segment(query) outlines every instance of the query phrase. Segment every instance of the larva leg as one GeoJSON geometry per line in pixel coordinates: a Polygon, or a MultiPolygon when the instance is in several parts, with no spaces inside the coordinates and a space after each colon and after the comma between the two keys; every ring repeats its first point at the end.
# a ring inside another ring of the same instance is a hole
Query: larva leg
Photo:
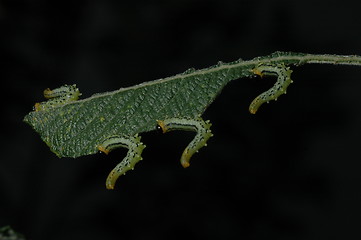
{"type": "Polygon", "coordinates": [[[180,162],[184,168],[188,167],[191,156],[204,146],[207,146],[207,140],[214,135],[211,132],[210,128],[212,124],[208,121],[204,121],[202,118],[194,119],[168,118],[170,119],[157,120],[159,126],[164,133],[175,130],[196,131],[197,133],[195,137],[189,144],[185,149],[182,155],[180,162]]]}
{"type": "Polygon", "coordinates": [[[111,151],[117,148],[122,147],[129,149],[126,156],[109,174],[106,181],[106,189],[114,189],[115,184],[118,178],[129,170],[134,168],[135,164],[141,160],[142,160],[141,154],[145,146],[140,140],[140,136],[136,135],[133,137],[117,136],[112,136],[106,139],[99,145],[97,147],[99,150],[107,154],[111,151]]]}
{"type": "Polygon", "coordinates": [[[78,100],[78,98],[81,94],[79,90],[76,86],[75,84],[73,85],[65,85],[55,89],[51,90],[49,88],[45,89],[43,93],[45,98],[49,100],[44,102],[38,103],[36,103],[34,107],[35,111],[45,110],[50,109],[63,104],[74,101],[78,100]]]}
{"type": "Polygon", "coordinates": [[[263,77],[264,75],[277,76],[277,80],[273,87],[256,97],[252,102],[249,107],[249,111],[253,114],[255,114],[260,106],[264,103],[267,102],[267,103],[271,100],[277,100],[278,97],[283,94],[286,94],[287,87],[292,83],[291,76],[292,70],[288,67],[283,64],[271,65],[272,64],[265,65],[262,64],[252,70],[253,73],[263,77]]]}

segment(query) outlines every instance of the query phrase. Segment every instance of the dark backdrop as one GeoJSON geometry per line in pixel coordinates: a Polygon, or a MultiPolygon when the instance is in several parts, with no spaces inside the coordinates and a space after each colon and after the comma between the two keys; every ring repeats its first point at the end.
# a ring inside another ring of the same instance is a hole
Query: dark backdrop
{"type": "Polygon", "coordinates": [[[208,1],[106,1],[102,0],[84,1],[24,1],[10,0],[0,2],[1,40],[1,97],[0,226],[10,225],[29,239],[186,239],[195,238],[220,239],[360,239],[361,215],[361,111],[360,106],[361,68],[348,66],[310,65],[294,68],[293,83],[286,94],[278,100],[262,107],[256,115],[248,114],[248,105],[254,97],[271,86],[275,79],[241,79],[230,83],[205,113],[203,118],[212,120],[214,136],[206,147],[194,156],[190,168],[184,170],[179,163],[181,152],[195,134],[182,132],[174,132],[164,135],[154,132],[142,134],[143,141],[147,146],[143,156],[145,160],[138,164],[135,171],[121,177],[114,191],[106,190],[104,184],[107,174],[127,152],[121,148],[107,156],[100,154],[73,159],[69,158],[59,159],[52,153],[31,128],[22,122],[23,116],[32,110],[33,103],[42,101],[42,89],[76,83],[85,98],[95,93],[107,91],[177,74],[191,67],[199,69],[215,64],[220,60],[226,62],[269,54],[277,50],[313,53],[361,54],[361,1],[220,0],[208,1]]]}

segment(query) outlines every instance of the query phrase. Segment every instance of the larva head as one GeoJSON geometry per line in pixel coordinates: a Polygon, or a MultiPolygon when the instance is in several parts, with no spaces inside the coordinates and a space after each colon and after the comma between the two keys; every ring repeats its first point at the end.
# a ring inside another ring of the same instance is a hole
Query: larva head
{"type": "Polygon", "coordinates": [[[260,76],[262,79],[264,75],[262,71],[261,72],[258,68],[254,68],[250,71],[256,75],[260,76]]]}
{"type": "Polygon", "coordinates": [[[157,120],[158,125],[157,128],[159,131],[162,131],[162,133],[166,133],[168,130],[164,122],[165,121],[159,120],[157,120]]]}

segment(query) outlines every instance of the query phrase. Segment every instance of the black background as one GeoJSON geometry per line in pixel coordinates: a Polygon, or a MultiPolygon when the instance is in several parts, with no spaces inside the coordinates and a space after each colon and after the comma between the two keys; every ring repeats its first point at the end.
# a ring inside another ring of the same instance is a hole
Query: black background
{"type": "Polygon", "coordinates": [[[212,120],[214,136],[206,147],[193,157],[190,168],[184,170],[179,163],[181,152],[195,134],[184,132],[174,132],[163,135],[156,132],[142,133],[142,140],[147,146],[143,155],[144,160],[137,165],[134,171],[119,179],[114,191],[105,190],[105,180],[109,171],[125,156],[126,150],[118,149],[107,156],[100,154],[73,159],[56,157],[31,128],[22,122],[22,118],[31,110],[34,103],[42,100],[42,89],[76,83],[85,98],[95,93],[108,91],[180,73],[191,67],[199,69],[215,64],[220,60],[226,62],[269,54],[277,50],[313,53],[361,54],[361,1],[264,1],[224,0],[212,1],[180,0],[154,1],[20,1],[13,0],[0,2],[1,40],[1,97],[0,226],[10,225],[29,239],[186,239],[195,238],[220,239],[360,239],[361,217],[361,111],[360,106],[361,68],[351,66],[307,65],[294,68],[293,81],[286,94],[277,101],[261,107],[256,115],[248,114],[248,104],[261,92],[273,85],[274,78],[241,79],[230,83],[205,113],[203,118],[212,120]]]}

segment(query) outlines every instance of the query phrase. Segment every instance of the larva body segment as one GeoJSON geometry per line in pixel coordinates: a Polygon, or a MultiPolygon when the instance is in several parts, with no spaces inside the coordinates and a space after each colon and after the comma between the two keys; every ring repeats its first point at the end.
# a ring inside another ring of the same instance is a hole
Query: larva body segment
{"type": "Polygon", "coordinates": [[[259,108],[263,103],[268,102],[272,100],[277,100],[280,95],[286,94],[287,88],[292,82],[291,77],[292,70],[288,67],[283,64],[271,65],[273,64],[262,64],[252,69],[253,73],[262,77],[266,75],[267,76],[277,76],[277,80],[275,84],[268,90],[264,92],[255,98],[251,103],[249,107],[249,111],[253,114],[255,114],[259,108]]]}

